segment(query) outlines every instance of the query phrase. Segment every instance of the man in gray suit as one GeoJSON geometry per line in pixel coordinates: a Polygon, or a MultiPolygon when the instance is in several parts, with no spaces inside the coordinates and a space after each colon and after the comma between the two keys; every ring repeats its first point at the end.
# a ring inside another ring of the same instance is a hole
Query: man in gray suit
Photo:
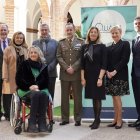
{"type": "Polygon", "coordinates": [[[49,36],[50,29],[49,31],[49,26],[45,23],[44,23],[40,25],[40,31],[41,35],[40,38],[32,42],[34,43],[31,43],[35,46],[39,47],[42,51],[45,57],[47,65],[48,65],[49,81],[49,85],[48,89],[52,97],[53,100],[54,96],[55,84],[56,80],[57,74],[56,64],[57,66],[56,54],[58,43],[56,40],[52,39],[50,35],[49,36]]]}
{"type": "Polygon", "coordinates": [[[60,125],[65,125],[69,123],[69,100],[70,88],[72,87],[73,94],[74,100],[74,114],[75,126],[79,126],[81,125],[81,121],[82,103],[82,90],[80,73],[81,67],[81,48],[84,43],[84,41],[76,36],[75,35],[75,26],[71,23],[67,23],[65,27],[66,35],[67,37],[59,41],[59,43],[57,51],[57,58],[60,65],[60,71],[61,89],[61,105],[62,123],[61,121],[60,125]]]}
{"type": "MultiPolygon", "coordinates": [[[[3,114],[1,110],[1,102],[2,88],[2,81],[3,83],[2,78],[2,70],[3,56],[3,52],[6,46],[7,47],[10,43],[11,39],[7,38],[9,32],[8,27],[6,24],[2,23],[1,25],[0,23],[0,121],[3,114]]],[[[7,101],[11,99],[10,98],[9,95],[3,95],[3,105],[5,112],[4,117],[5,115],[6,120],[9,120],[10,119],[8,115],[7,117],[5,106],[6,108],[6,104],[8,104],[7,101]]]]}

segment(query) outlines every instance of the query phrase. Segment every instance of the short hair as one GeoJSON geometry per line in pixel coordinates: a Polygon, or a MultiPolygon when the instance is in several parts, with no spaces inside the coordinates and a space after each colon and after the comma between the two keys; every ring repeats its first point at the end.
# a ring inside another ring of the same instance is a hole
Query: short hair
{"type": "Polygon", "coordinates": [[[75,25],[73,23],[69,22],[67,24],[66,22],[65,28],[67,26],[71,26],[71,24],[74,29],[75,31],[75,25]]]}
{"type": "Polygon", "coordinates": [[[2,26],[6,26],[6,27],[8,31],[8,25],[5,23],[0,23],[0,29],[2,26]]]}
{"type": "Polygon", "coordinates": [[[92,29],[93,29],[97,30],[98,36],[96,42],[97,44],[102,42],[100,40],[101,37],[100,32],[98,28],[94,26],[93,25],[90,29],[89,27],[88,33],[87,31],[86,41],[85,41],[88,45],[91,40],[90,39],[90,33],[92,29]]]}
{"type": "Polygon", "coordinates": [[[15,46],[16,45],[15,42],[15,38],[16,36],[21,34],[22,36],[23,34],[23,40],[22,47],[28,48],[28,46],[25,40],[25,35],[20,31],[18,31],[14,33],[12,37],[12,39],[10,43],[11,46],[15,46]]]}
{"type": "Polygon", "coordinates": [[[49,27],[47,23],[43,23],[41,24],[40,25],[40,29],[44,28],[42,27],[47,27],[48,31],[50,32],[50,31],[49,27]]]}
{"type": "Polygon", "coordinates": [[[116,26],[112,26],[110,29],[110,33],[111,32],[114,30],[119,30],[120,32],[121,33],[122,33],[122,29],[120,25],[114,25],[116,26]]]}
{"type": "Polygon", "coordinates": [[[140,20],[140,16],[136,16],[138,17],[135,17],[134,22],[136,20],[140,20]]]}
{"type": "Polygon", "coordinates": [[[43,53],[40,48],[36,46],[31,46],[33,47],[29,47],[27,57],[29,60],[30,56],[31,49],[33,49],[38,53],[39,57],[38,62],[45,63],[46,63],[46,60],[43,54],[43,53]]]}

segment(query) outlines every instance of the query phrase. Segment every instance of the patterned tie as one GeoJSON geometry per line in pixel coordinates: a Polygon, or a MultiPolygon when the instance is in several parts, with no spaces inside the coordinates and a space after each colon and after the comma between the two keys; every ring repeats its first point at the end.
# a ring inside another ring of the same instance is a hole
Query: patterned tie
{"type": "Polygon", "coordinates": [[[3,49],[7,48],[6,47],[6,41],[4,39],[3,44],[3,49]]]}

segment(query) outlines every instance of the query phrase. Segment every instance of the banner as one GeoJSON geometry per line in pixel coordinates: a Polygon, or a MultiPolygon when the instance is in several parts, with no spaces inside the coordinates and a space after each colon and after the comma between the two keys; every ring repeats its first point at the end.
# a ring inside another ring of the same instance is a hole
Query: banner
{"type": "MultiPolygon", "coordinates": [[[[134,38],[136,34],[133,27],[133,21],[136,16],[137,11],[137,7],[135,6],[112,6],[108,7],[86,7],[81,8],[82,30],[82,34],[83,38],[86,38],[86,35],[88,30],[91,26],[95,26],[98,27],[101,33],[101,41],[105,44],[112,42],[112,40],[110,32],[109,32],[111,27],[115,25],[120,25],[122,29],[122,39],[125,40],[129,41],[131,45],[131,43],[134,38]]],[[[132,89],[131,78],[132,56],[130,56],[130,60],[128,65],[129,67],[129,79],[130,95],[122,96],[123,115],[123,119],[136,119],[137,115],[135,107],[135,103],[132,89]]],[[[102,105],[101,118],[103,118],[108,119],[113,118],[114,114],[113,104],[111,96],[107,95],[105,100],[103,100],[102,105]]],[[[93,118],[94,113],[92,107],[93,109],[92,101],[89,99],[85,99],[84,94],[84,88],[83,91],[83,118],[93,118]]]]}

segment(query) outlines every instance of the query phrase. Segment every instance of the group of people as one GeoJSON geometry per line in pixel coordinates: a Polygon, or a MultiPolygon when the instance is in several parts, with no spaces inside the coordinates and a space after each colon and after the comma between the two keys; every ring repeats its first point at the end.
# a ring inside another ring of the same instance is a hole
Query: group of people
{"type": "Polygon", "coordinates": [[[22,98],[29,100],[31,104],[30,115],[28,122],[28,129],[27,127],[28,132],[33,132],[35,133],[40,132],[44,132],[48,131],[46,119],[46,113],[48,102],[48,98],[49,94],[51,95],[53,100],[54,95],[54,91],[56,76],[57,78],[56,67],[57,63],[56,58],[56,53],[58,42],[50,37],[49,32],[49,28],[47,24],[40,24],[40,32],[41,34],[39,39],[33,42],[33,47],[28,47],[23,33],[19,31],[14,33],[12,39],[7,38],[9,32],[7,24],[0,24],[0,67],[1,65],[0,72],[0,83],[1,91],[0,96],[3,96],[0,100],[3,100],[3,108],[4,112],[3,114],[0,101],[0,121],[3,115],[9,122],[10,118],[10,110],[12,94],[16,92],[22,100],[22,98]]]}
{"type": "MultiPolygon", "coordinates": [[[[101,41],[101,37],[99,29],[96,27],[92,27],[87,31],[86,41],[80,38],[75,35],[75,26],[71,23],[66,23],[65,28],[66,38],[61,39],[59,42],[51,38],[49,27],[46,23],[40,24],[40,38],[32,42],[33,47],[28,47],[23,32],[15,32],[12,39],[7,38],[9,30],[7,24],[0,24],[0,92],[1,90],[0,96],[3,95],[3,103],[4,115],[1,109],[1,101],[0,104],[0,119],[3,114],[8,121],[10,118],[10,105],[12,94],[17,91],[20,98],[26,98],[30,100],[31,104],[30,116],[28,122],[28,132],[34,132],[34,133],[47,131],[46,112],[48,101],[48,94],[51,94],[53,100],[54,96],[54,92],[57,73],[56,67],[59,62],[60,66],[61,96],[61,115],[62,121],[60,125],[64,125],[69,124],[69,96],[72,88],[72,90],[74,101],[74,114],[75,126],[81,126],[82,104],[82,87],[85,87],[85,98],[92,99],[93,104],[94,118],[95,118],[93,122],[89,127],[92,129],[97,129],[101,123],[100,117],[102,106],[102,100],[106,100],[106,95],[111,95],[113,100],[114,112],[114,118],[112,123],[107,126],[110,127],[114,127],[118,129],[122,128],[123,123],[122,118],[122,105],[121,96],[130,94],[128,78],[128,65],[131,50],[129,42],[121,40],[122,30],[120,26],[113,26],[110,31],[113,41],[107,48],[101,41]]],[[[129,127],[136,127],[137,130],[140,130],[140,104],[139,100],[140,96],[140,62],[139,58],[140,52],[140,43],[139,39],[140,35],[140,17],[136,17],[134,20],[134,26],[137,36],[132,43],[133,62],[132,69],[132,83],[138,116],[137,121],[129,125],[129,127]]]]}
{"type": "MultiPolygon", "coordinates": [[[[121,27],[117,25],[112,27],[110,30],[113,42],[107,47],[101,42],[100,30],[96,27],[92,27],[88,30],[85,43],[79,38],[75,37],[75,26],[71,23],[67,23],[65,27],[66,35],[67,37],[59,41],[56,57],[60,66],[61,93],[62,97],[61,101],[61,105],[62,121],[59,125],[65,125],[69,123],[69,94],[72,86],[74,101],[74,114],[75,126],[80,126],[81,124],[82,103],[81,98],[82,91],[82,86],[85,87],[85,98],[92,99],[93,103],[94,119],[93,123],[89,127],[92,129],[97,129],[100,124],[100,117],[102,106],[102,100],[106,100],[106,95],[111,95],[113,100],[114,112],[114,118],[112,123],[107,126],[110,127],[115,127],[115,129],[121,129],[123,124],[122,117],[122,102],[121,97],[130,94],[129,88],[128,71],[128,64],[130,56],[131,51],[129,42],[122,40],[122,31],[121,27]]],[[[128,125],[130,127],[136,127],[136,130],[140,130],[140,105],[139,101],[140,95],[140,71],[140,63],[139,59],[140,51],[139,47],[140,45],[139,37],[140,27],[140,17],[136,17],[134,20],[134,28],[137,33],[137,37],[133,40],[132,45],[133,60],[132,71],[132,83],[138,116],[137,121],[128,125]]]]}

